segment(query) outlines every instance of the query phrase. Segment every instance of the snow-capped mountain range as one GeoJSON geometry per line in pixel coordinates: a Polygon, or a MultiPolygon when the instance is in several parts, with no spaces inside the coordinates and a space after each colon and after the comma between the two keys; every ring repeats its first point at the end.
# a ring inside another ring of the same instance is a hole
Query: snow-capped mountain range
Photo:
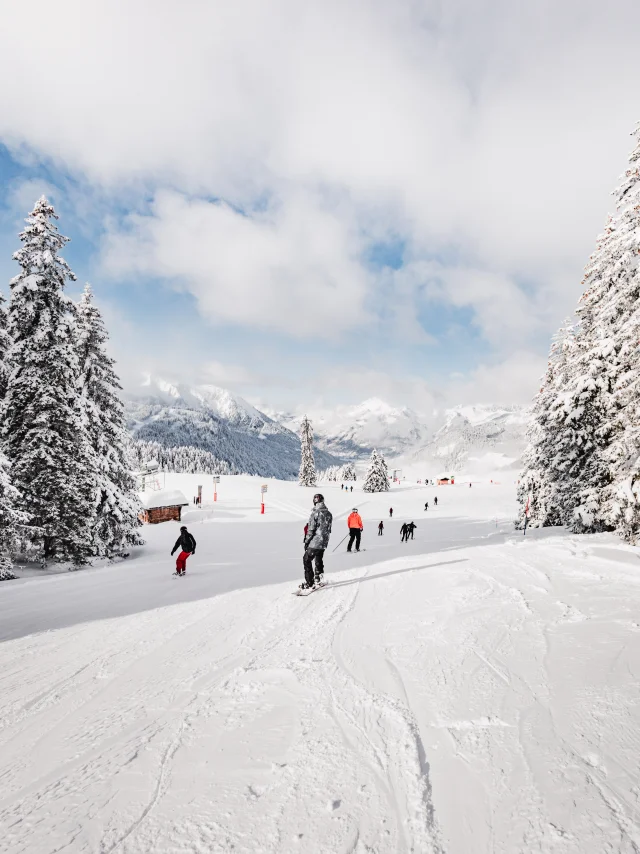
{"type": "Polygon", "coordinates": [[[243,472],[287,479],[297,477],[300,458],[299,426],[303,414],[310,416],[314,431],[316,469],[320,470],[347,461],[365,461],[375,447],[389,460],[397,460],[407,468],[430,468],[425,474],[435,476],[437,470],[460,471],[464,469],[517,467],[524,445],[524,433],[528,420],[527,410],[521,407],[461,406],[427,418],[406,407],[394,407],[375,397],[357,405],[318,409],[311,407],[304,413],[281,412],[265,407],[257,408],[242,398],[224,389],[210,385],[173,384],[158,378],[147,377],[145,383],[125,400],[128,425],[134,438],[157,442],[170,447],[190,445],[208,451],[243,472]]]}
{"type": "Polygon", "coordinates": [[[418,463],[429,470],[425,474],[436,478],[439,474],[456,473],[477,473],[494,472],[504,469],[518,469],[526,441],[525,433],[529,422],[529,410],[521,406],[502,407],[492,406],[460,406],[444,411],[444,422],[426,444],[413,450],[407,460],[414,464],[418,463]]]}
{"type": "MultiPolygon", "coordinates": [[[[374,447],[386,457],[395,457],[426,442],[430,433],[423,419],[408,407],[394,408],[378,398],[371,398],[355,406],[338,406],[333,409],[315,409],[311,407],[306,413],[313,423],[316,446],[338,457],[354,460],[369,456],[374,447]]],[[[278,412],[267,409],[268,414],[276,421],[297,433],[303,416],[285,412],[278,412]]]]}
{"type": "MultiPolygon", "coordinates": [[[[125,408],[129,430],[135,439],[158,442],[169,447],[192,446],[210,452],[243,472],[269,477],[288,479],[297,477],[300,460],[300,438],[284,426],[258,410],[246,401],[224,389],[209,385],[172,384],[161,379],[149,377],[137,392],[126,396],[125,408]]],[[[341,460],[319,449],[316,453],[316,464],[319,469],[339,464],[341,460]]]]}

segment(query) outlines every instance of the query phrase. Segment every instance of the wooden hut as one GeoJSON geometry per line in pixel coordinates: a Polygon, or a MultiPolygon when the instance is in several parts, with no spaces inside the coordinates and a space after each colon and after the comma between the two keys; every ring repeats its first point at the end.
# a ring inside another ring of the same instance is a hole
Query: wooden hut
{"type": "Polygon", "coordinates": [[[440,476],[437,480],[437,486],[446,485],[454,485],[455,481],[453,476],[450,477],[446,476],[440,476]]]}
{"type": "Polygon", "coordinates": [[[143,509],[139,517],[143,523],[154,524],[170,521],[181,521],[181,509],[189,503],[183,493],[179,490],[165,489],[142,494],[141,501],[143,509]]]}

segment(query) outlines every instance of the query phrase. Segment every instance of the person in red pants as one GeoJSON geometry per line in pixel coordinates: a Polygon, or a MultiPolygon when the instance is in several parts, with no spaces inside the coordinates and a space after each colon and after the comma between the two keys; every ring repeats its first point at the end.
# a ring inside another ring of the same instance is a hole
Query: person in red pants
{"type": "Polygon", "coordinates": [[[194,537],[188,531],[185,525],[180,528],[180,534],[172,550],[171,555],[179,548],[181,549],[176,562],[176,574],[180,576],[184,576],[186,569],[186,561],[190,554],[195,554],[196,548],[196,542],[194,537]]]}

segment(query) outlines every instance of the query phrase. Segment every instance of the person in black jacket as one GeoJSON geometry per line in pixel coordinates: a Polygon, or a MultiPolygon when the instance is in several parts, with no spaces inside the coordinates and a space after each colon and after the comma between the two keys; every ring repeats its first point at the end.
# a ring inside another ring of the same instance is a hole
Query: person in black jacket
{"type": "Polygon", "coordinates": [[[172,557],[178,548],[182,548],[176,562],[176,574],[180,576],[184,575],[186,571],[186,561],[190,554],[195,554],[196,548],[196,541],[192,534],[189,533],[185,525],[180,528],[180,534],[171,552],[172,557]]]}

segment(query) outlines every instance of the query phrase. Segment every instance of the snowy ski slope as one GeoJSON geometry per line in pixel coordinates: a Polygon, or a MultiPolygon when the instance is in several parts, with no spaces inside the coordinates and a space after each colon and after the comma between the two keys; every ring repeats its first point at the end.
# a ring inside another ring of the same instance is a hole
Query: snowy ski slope
{"type": "MultiPolygon", "coordinates": [[[[576,537],[544,530],[524,539],[511,528],[515,485],[482,483],[439,489],[403,485],[384,495],[348,494],[326,484],[322,487],[336,520],[327,562],[329,586],[305,599],[289,595],[301,578],[301,533],[313,491],[270,480],[266,515],[259,515],[260,478],[222,478],[218,503],[188,510],[184,520],[199,542],[184,579],[170,577],[177,523],[145,528],[148,545],[121,565],[2,583],[0,593],[0,852],[77,852],[139,854],[143,852],[301,852],[305,854],[542,852],[586,854],[640,851],[639,787],[640,745],[640,562],[637,551],[609,537],[576,537]],[[330,553],[341,539],[350,507],[357,505],[365,521],[364,554],[330,553]],[[412,518],[418,525],[414,542],[400,544],[399,526],[412,518]],[[382,518],[386,526],[383,538],[374,530],[382,518]]],[[[193,496],[199,480],[211,498],[210,479],[186,475],[169,477],[167,484],[193,496]]]]}

